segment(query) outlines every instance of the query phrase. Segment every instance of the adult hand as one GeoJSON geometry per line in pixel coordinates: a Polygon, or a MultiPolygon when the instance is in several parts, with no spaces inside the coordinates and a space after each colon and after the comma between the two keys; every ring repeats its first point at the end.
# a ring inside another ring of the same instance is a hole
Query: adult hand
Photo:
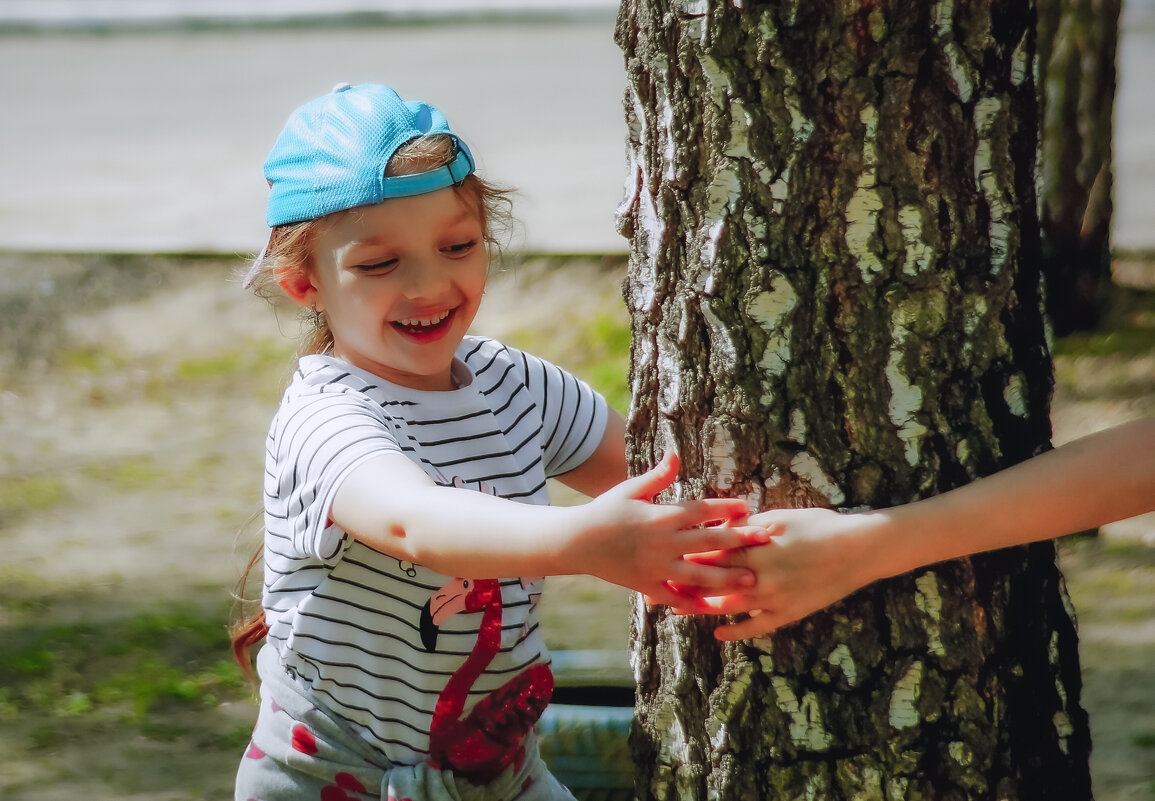
{"type": "MultiPolygon", "coordinates": [[[[764,511],[749,518],[749,524],[764,526],[770,536],[769,543],[736,551],[693,557],[696,561],[717,566],[745,566],[757,575],[755,587],[737,593],[715,596],[706,600],[713,614],[748,614],[748,618],[716,628],[715,635],[720,640],[738,640],[761,636],[835,602],[884,574],[878,570],[883,553],[872,543],[886,519],[878,514],[840,514],[827,508],[764,511]]],[[[683,608],[678,611],[697,612],[697,607],[683,608]]]]}

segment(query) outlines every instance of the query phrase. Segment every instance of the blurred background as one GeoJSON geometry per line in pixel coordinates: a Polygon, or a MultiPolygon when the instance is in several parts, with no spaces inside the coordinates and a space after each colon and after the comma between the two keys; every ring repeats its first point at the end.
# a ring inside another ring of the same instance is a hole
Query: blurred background
{"type": "MultiPolygon", "coordinates": [[[[493,279],[477,328],[565,364],[594,382],[623,410],[629,329],[620,294],[626,244],[613,227],[624,170],[623,59],[612,39],[616,2],[549,0],[0,0],[0,573],[0,797],[16,801],[86,798],[151,801],[231,797],[232,774],[255,715],[251,691],[229,658],[224,630],[233,587],[260,534],[256,522],[263,439],[291,363],[296,322],[287,310],[271,310],[240,291],[234,275],[265,240],[263,160],[290,109],[342,82],[383,82],[440,107],[475,151],[485,176],[516,188],[517,229],[502,272],[493,279]]],[[[1118,301],[1100,330],[1056,341],[1056,443],[1155,411],[1155,0],[1125,0],[1118,57],[1113,240],[1118,301]]],[[[1099,538],[1064,541],[1062,556],[1081,625],[1086,694],[1096,740],[1093,770],[1099,799],[1155,799],[1155,524],[1150,515],[1105,528],[1099,538]]],[[[625,649],[628,639],[628,598],[618,589],[569,577],[555,581],[544,605],[549,644],[558,649],[625,649]]]]}
{"type": "MultiPolygon", "coordinates": [[[[623,174],[622,56],[611,38],[616,4],[605,0],[173,0],[0,0],[0,144],[0,249],[142,252],[168,251],[258,252],[262,243],[264,192],[260,166],[289,110],[341,82],[388,82],[402,93],[441,105],[478,154],[487,175],[520,188],[525,248],[555,252],[620,252],[625,246],[612,227],[623,174]]],[[[1150,195],[1155,177],[1155,0],[1125,0],[1118,63],[1115,246],[1127,250],[1155,247],[1150,195]]]]}
{"type": "Polygon", "coordinates": [[[265,186],[260,165],[291,109],[345,81],[387,83],[403,95],[439,105],[478,156],[485,175],[518,188],[525,248],[582,253],[625,250],[612,225],[623,174],[622,56],[612,40],[615,5],[608,2],[469,2],[226,2],[0,0],[0,25],[11,29],[0,41],[0,96],[3,100],[3,187],[0,191],[0,248],[45,250],[258,252],[263,243],[265,186]]]}

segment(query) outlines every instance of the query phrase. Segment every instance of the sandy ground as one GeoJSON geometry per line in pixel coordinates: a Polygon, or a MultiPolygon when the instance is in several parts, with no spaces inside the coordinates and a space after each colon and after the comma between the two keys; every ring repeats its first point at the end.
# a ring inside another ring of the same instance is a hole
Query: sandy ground
{"type": "MultiPolygon", "coordinates": [[[[291,314],[275,314],[228,280],[236,261],[0,255],[0,479],[8,494],[0,509],[0,635],[35,622],[114,619],[130,616],[180,597],[214,607],[227,597],[258,535],[251,518],[257,506],[264,434],[288,370],[295,324],[291,314]]],[[[1107,527],[1097,540],[1063,546],[1063,558],[1081,624],[1086,696],[1097,744],[1094,766],[1099,801],[1138,801],[1155,795],[1155,521],[1151,516],[1107,527]]],[[[37,720],[0,725],[0,795],[11,801],[48,801],[76,797],[156,801],[227,797],[237,751],[229,738],[252,721],[253,707],[235,699],[210,709],[181,712],[181,732],[163,736],[171,721],[162,710],[147,730],[121,734],[114,728],[47,744],[37,741],[37,720]]],[[[520,333],[536,329],[535,350],[565,349],[576,321],[598,314],[624,314],[620,301],[621,260],[534,261],[492,280],[478,329],[516,341],[520,333]]],[[[1149,347],[1127,354],[1059,359],[1055,420],[1057,441],[1155,412],[1155,355],[1149,347]]],[[[624,648],[628,634],[625,594],[588,580],[568,579],[555,584],[553,597],[566,596],[568,608],[546,605],[546,629],[558,648],[624,648]]]]}

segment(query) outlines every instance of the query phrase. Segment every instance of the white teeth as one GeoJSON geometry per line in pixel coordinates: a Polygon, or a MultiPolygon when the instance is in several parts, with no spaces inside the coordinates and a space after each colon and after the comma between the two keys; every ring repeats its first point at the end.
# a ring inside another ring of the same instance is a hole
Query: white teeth
{"type": "Polygon", "coordinates": [[[398,325],[411,327],[418,326],[428,327],[438,324],[447,318],[450,312],[447,310],[438,316],[430,318],[415,318],[397,321],[398,325]]]}

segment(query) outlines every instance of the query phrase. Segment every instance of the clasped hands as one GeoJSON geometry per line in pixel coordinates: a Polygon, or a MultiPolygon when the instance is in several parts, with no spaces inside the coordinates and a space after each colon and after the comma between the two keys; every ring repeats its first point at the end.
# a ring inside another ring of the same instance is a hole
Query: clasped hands
{"type": "MultiPolygon", "coordinates": [[[[639,586],[642,581],[618,582],[642,591],[649,603],[669,605],[676,614],[703,614],[743,616],[714,630],[720,640],[738,640],[761,636],[825,607],[871,581],[864,523],[856,517],[821,508],[771,510],[749,515],[741,499],[712,499],[675,505],[693,511],[698,518],[680,539],[650,540],[649,550],[656,568],[663,568],[658,586],[639,586]],[[684,549],[672,554],[671,547],[684,549]]],[[[674,482],[678,467],[677,457],[667,454],[654,469],[611,490],[628,494],[634,499],[649,500],[674,482]]],[[[653,509],[673,508],[654,504],[653,509]]]]}

